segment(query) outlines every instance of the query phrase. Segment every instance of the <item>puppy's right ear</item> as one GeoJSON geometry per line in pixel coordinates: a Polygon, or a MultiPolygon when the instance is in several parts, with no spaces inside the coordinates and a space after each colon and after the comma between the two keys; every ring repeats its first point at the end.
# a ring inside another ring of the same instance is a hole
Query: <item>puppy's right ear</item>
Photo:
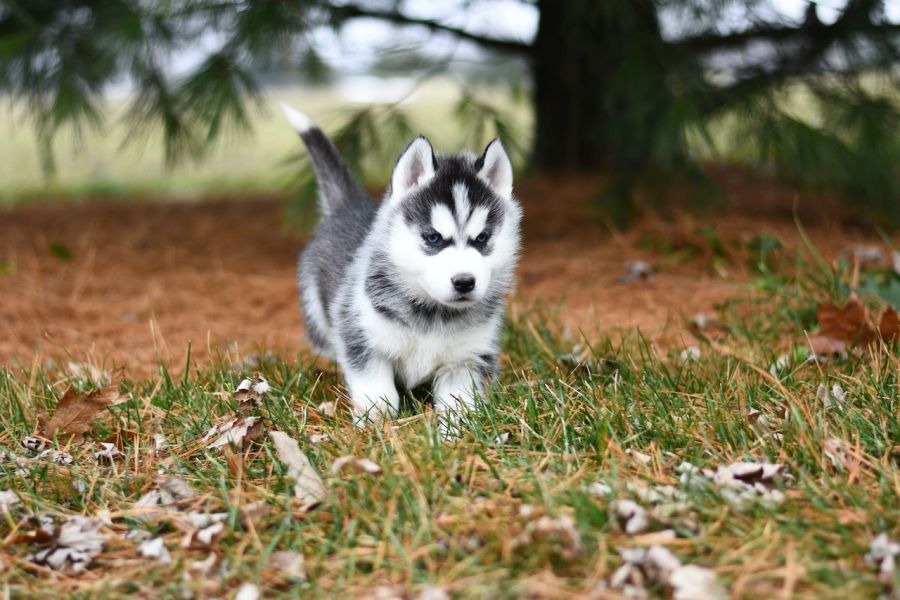
{"type": "Polygon", "coordinates": [[[417,136],[409,145],[400,157],[394,169],[391,182],[391,195],[396,198],[404,195],[414,188],[426,184],[435,174],[434,159],[434,153],[430,142],[423,136],[417,136]]]}

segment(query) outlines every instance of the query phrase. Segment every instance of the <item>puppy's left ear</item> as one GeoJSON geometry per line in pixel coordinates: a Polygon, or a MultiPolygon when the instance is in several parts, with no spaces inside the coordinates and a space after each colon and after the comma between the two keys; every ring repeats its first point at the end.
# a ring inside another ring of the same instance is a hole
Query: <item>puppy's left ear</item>
{"type": "Polygon", "coordinates": [[[476,164],[481,164],[478,174],[497,194],[505,198],[511,197],[513,185],[513,172],[511,163],[505,150],[499,139],[494,139],[487,146],[482,156],[476,164]]]}

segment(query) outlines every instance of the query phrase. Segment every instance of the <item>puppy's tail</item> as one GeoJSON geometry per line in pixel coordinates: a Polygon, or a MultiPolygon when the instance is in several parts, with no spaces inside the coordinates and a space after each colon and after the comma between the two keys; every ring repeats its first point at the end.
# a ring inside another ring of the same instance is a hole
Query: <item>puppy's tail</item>
{"type": "Polygon", "coordinates": [[[335,211],[341,204],[358,202],[364,199],[367,203],[371,201],[350,172],[345,162],[332,142],[316,124],[305,115],[281,102],[281,108],[290,124],[299,135],[307,148],[319,184],[319,207],[322,215],[327,215],[335,211]]]}

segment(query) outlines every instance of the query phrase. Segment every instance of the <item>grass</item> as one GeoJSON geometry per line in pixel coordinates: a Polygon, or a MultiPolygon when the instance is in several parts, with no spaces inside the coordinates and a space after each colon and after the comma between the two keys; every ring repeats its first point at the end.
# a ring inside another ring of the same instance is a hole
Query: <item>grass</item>
{"type": "MultiPolygon", "coordinates": [[[[246,581],[258,584],[266,597],[362,597],[382,585],[410,598],[434,586],[464,598],[565,597],[595,594],[621,564],[619,549],[662,543],[684,562],[712,568],[733,597],[874,598],[888,589],[862,557],[877,534],[900,535],[900,505],[898,355],[884,350],[825,364],[808,361],[804,350],[784,342],[800,340],[817,303],[839,294],[849,272],[800,261],[781,272],[781,284],[722,306],[717,330],[701,335],[700,358],[683,361],[677,349],[662,351],[635,334],[621,341],[599,340],[580,366],[559,358],[572,350],[540,311],[518,316],[506,329],[503,376],[459,443],[441,444],[432,418],[413,400],[399,420],[382,429],[354,430],[340,409],[333,420],[319,406],[338,397],[339,379],[335,370],[318,371],[306,355],[291,361],[268,357],[257,366],[272,386],[261,412],[267,428],[295,437],[325,480],[329,497],[309,512],[292,497],[293,486],[268,439],[245,450],[209,451],[199,442],[205,431],[237,410],[231,393],[249,367],[226,363],[190,369],[177,378],[163,368],[152,380],[124,380],[119,388],[130,400],[109,408],[95,423],[86,443],[67,447],[76,460],[66,467],[39,460],[18,473],[16,465],[0,464],[1,487],[17,490],[23,503],[3,518],[0,582],[18,599],[66,594],[82,598],[226,596],[246,581]],[[30,566],[23,557],[39,548],[21,534],[35,528],[29,514],[106,516],[111,537],[86,574],[66,575],[30,566]],[[193,510],[227,512],[225,532],[210,548],[183,547],[183,531],[169,522],[143,524],[129,510],[162,474],[178,475],[199,492],[193,510]],[[691,486],[680,481],[677,466],[686,461],[711,469],[743,460],[783,463],[791,477],[775,484],[786,495],[783,503],[731,504],[717,485],[691,486]],[[645,490],[672,484],[683,495],[678,505],[656,508],[657,521],[639,536],[625,534],[610,502],[630,498],[650,509],[645,490]],[[297,550],[305,555],[308,581],[289,585],[272,573],[268,558],[276,550],[297,550]],[[167,566],[139,556],[124,534],[136,528],[163,536],[174,560],[167,566]],[[329,475],[330,464],[345,454],[369,458],[384,469],[380,476],[351,472],[329,475]],[[581,551],[560,531],[537,533],[528,526],[541,516],[571,518],[581,542],[581,551]],[[115,440],[125,457],[109,466],[98,465],[92,454],[100,440],[115,440]],[[209,576],[183,577],[190,564],[213,552],[223,561],[209,576]],[[828,409],[817,395],[817,387],[841,386],[847,398],[828,409]],[[241,509],[260,500],[269,510],[253,519],[243,518],[241,509]],[[157,455],[149,448],[153,434],[164,434],[171,448],[157,455]],[[590,486],[601,481],[613,488],[610,496],[591,494],[590,486]],[[330,442],[311,443],[316,434],[330,436],[330,442]],[[824,453],[840,439],[840,452],[824,453]],[[674,528],[676,538],[655,532],[674,528]]],[[[87,389],[93,384],[60,371],[0,369],[0,446],[26,456],[17,440],[33,431],[39,411],[51,409],[67,385],[87,389]]],[[[649,595],[665,597],[672,592],[656,584],[649,595]]]]}

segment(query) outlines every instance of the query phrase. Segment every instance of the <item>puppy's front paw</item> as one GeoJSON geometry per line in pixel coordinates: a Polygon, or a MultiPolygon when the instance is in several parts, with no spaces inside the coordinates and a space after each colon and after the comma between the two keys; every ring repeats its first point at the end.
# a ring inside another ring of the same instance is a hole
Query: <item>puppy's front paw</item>
{"type": "Polygon", "coordinates": [[[459,440],[462,436],[464,432],[464,417],[455,411],[449,410],[438,411],[437,420],[438,430],[444,443],[453,443],[459,440]]]}
{"type": "Polygon", "coordinates": [[[365,402],[353,401],[353,407],[351,411],[353,416],[353,425],[362,429],[370,425],[380,425],[386,421],[395,417],[396,413],[388,403],[383,400],[373,401],[367,401],[365,402]]]}
{"type": "Polygon", "coordinates": [[[365,370],[345,372],[350,393],[354,425],[358,427],[364,427],[370,424],[378,425],[395,416],[399,406],[399,394],[394,384],[393,370],[388,362],[381,361],[371,361],[365,370]]]}
{"type": "Polygon", "coordinates": [[[361,428],[371,425],[377,426],[396,416],[396,403],[392,403],[384,396],[373,399],[368,395],[361,398],[354,398],[351,411],[354,426],[361,428]]]}

